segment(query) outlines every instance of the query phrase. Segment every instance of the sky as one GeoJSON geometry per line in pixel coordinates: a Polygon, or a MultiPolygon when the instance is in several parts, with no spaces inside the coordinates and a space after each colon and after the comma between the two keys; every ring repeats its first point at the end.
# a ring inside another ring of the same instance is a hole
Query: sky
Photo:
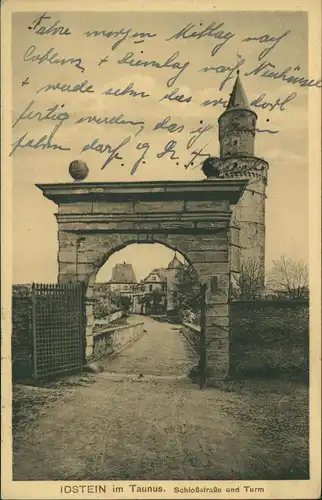
{"type": "MultiPolygon", "coordinates": [[[[96,278],[96,282],[106,282],[110,280],[112,276],[112,269],[116,264],[124,262],[131,262],[134,270],[137,281],[139,282],[150,274],[150,271],[156,268],[167,267],[175,255],[174,251],[160,244],[132,244],[119,251],[114,253],[102,267],[98,272],[96,278]],[[148,258],[148,265],[147,262],[147,254],[148,258]]],[[[184,263],[185,259],[183,255],[178,252],[176,254],[179,260],[184,263]]]]}
{"type": "MultiPolygon", "coordinates": [[[[89,165],[89,181],[198,180],[205,177],[197,164],[184,168],[191,158],[187,144],[197,127],[209,125],[209,130],[201,135],[193,145],[216,157],[219,153],[217,118],[225,110],[221,105],[204,107],[200,104],[207,100],[228,100],[236,74],[234,70],[231,79],[222,85],[228,73],[202,72],[201,68],[213,66],[235,67],[237,61],[243,59],[240,76],[250,104],[264,93],[262,100],[273,104],[293,95],[283,108],[269,106],[264,109],[252,105],[258,116],[257,127],[279,133],[256,133],[255,155],[269,162],[266,208],[266,269],[283,254],[295,259],[308,259],[308,99],[306,88],[253,74],[245,76],[260,64],[259,57],[263,50],[269,50],[262,60],[268,61],[281,71],[289,66],[301,69],[293,71],[307,78],[307,18],[304,12],[219,12],[50,12],[51,19],[42,21],[41,26],[49,26],[57,21],[73,34],[66,36],[36,34],[35,21],[42,13],[14,13],[12,28],[12,88],[13,130],[12,144],[27,133],[24,144],[30,139],[39,139],[60,123],[54,142],[71,149],[67,151],[26,147],[16,149],[12,156],[13,180],[13,282],[20,283],[33,281],[54,282],[57,276],[57,242],[56,205],[45,198],[35,184],[71,182],[67,167],[72,160],[81,159],[89,165]],[[129,51],[135,59],[164,62],[178,51],[175,61],[186,67],[170,88],[166,83],[180,71],[172,68],[133,67],[121,62],[129,51]],[[210,37],[175,39],[174,35],[190,23],[195,25],[194,30],[201,30],[211,23],[221,24],[222,39],[210,37]],[[94,142],[116,146],[128,137],[132,140],[122,148],[122,160],[114,160],[101,169],[109,155],[84,148],[94,142]],[[45,53],[53,47],[61,58],[81,58],[83,72],[72,64],[48,64],[30,60],[33,55],[45,53]],[[141,122],[141,125],[90,124],[76,123],[81,117],[93,116],[110,118],[121,114],[126,121],[141,122]],[[40,90],[48,84],[81,84],[85,79],[95,92],[85,93],[40,90]],[[122,29],[129,32],[127,38],[111,49],[122,37],[85,37],[84,32],[95,30],[116,31],[122,29]],[[149,97],[104,95],[106,89],[125,89],[131,82],[136,92],[144,92],[149,97]],[[153,130],[165,117],[170,117],[168,122],[185,126],[182,131],[153,130]],[[169,140],[174,140],[177,160],[171,160],[168,155],[157,158],[169,140]],[[68,119],[61,120],[37,119],[45,116],[46,110],[56,105],[56,113],[64,112],[68,119]],[[192,98],[189,102],[170,101],[161,98],[178,88],[177,94],[192,98]],[[146,155],[132,176],[131,169],[144,150],[138,151],[138,144],[148,144],[146,155]],[[26,108],[36,113],[28,119],[18,119],[26,108]],[[149,38],[130,38],[136,32],[151,33],[149,38]],[[262,37],[258,40],[244,41],[247,37],[262,37]]],[[[112,266],[124,260],[131,261],[139,278],[147,275],[153,268],[167,265],[174,254],[168,248],[154,244],[149,253],[141,246],[128,247],[113,255],[100,271],[99,280],[104,282],[110,275],[112,266]]],[[[308,75],[316,80],[320,75],[308,75]]]]}

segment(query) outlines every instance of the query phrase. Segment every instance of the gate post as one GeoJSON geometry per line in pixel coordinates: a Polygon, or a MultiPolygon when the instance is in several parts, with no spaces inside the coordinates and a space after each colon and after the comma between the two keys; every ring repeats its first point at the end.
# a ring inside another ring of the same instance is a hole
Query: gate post
{"type": "Polygon", "coordinates": [[[206,350],[207,363],[206,370],[206,385],[215,386],[221,381],[228,377],[229,369],[229,310],[228,306],[229,288],[229,262],[223,262],[219,264],[213,263],[208,265],[208,272],[201,276],[201,283],[205,285],[204,324],[204,331],[206,350]]]}
{"type": "MultiPolygon", "coordinates": [[[[94,282],[97,269],[92,262],[84,262],[84,251],[82,254],[82,260],[78,255],[76,258],[75,246],[74,242],[77,241],[75,236],[72,232],[69,236],[69,240],[63,248],[59,247],[58,258],[59,265],[58,276],[58,283],[62,284],[79,282],[84,284],[85,290],[83,307],[85,320],[84,331],[85,329],[85,361],[92,355],[93,349],[93,328],[94,324],[93,303],[93,282],[94,282]]],[[[60,238],[65,237],[64,232],[60,231],[59,236],[60,238]]],[[[77,248],[77,253],[80,253],[79,249],[77,248]]],[[[87,240],[85,237],[83,241],[87,240]]]]}

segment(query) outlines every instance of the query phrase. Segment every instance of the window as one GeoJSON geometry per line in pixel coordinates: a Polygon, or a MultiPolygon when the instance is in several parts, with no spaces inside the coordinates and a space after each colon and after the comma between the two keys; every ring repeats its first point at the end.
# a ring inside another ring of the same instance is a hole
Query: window
{"type": "Polygon", "coordinates": [[[238,144],[238,140],[236,138],[233,142],[234,145],[237,145],[238,144]]]}
{"type": "Polygon", "coordinates": [[[153,286],[151,283],[149,286],[149,291],[151,292],[153,290],[153,286]]]}

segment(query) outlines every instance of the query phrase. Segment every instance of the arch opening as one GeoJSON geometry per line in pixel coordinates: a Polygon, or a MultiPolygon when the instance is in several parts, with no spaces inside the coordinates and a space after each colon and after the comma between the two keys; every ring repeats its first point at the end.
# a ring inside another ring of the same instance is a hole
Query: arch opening
{"type": "MultiPolygon", "coordinates": [[[[196,270],[184,255],[175,248],[155,241],[126,242],[105,253],[101,260],[102,264],[93,277],[89,286],[93,287],[92,293],[93,317],[93,329],[94,337],[100,326],[107,318],[112,318],[113,325],[125,325],[144,322],[145,340],[138,340],[138,349],[143,346],[154,360],[157,372],[163,371],[162,375],[167,375],[167,370],[173,371],[179,358],[181,367],[186,364],[186,373],[200,363],[200,326],[201,304],[201,287],[196,270]]],[[[131,367],[133,360],[129,360],[129,367],[131,367]]],[[[141,355],[137,355],[138,363],[141,355]]],[[[147,368],[141,367],[141,371],[147,368]]]]}

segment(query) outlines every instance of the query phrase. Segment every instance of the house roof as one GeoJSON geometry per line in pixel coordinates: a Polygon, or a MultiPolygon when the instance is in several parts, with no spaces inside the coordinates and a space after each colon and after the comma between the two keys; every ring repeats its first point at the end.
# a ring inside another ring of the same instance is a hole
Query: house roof
{"type": "Polygon", "coordinates": [[[167,269],[163,267],[153,270],[158,274],[158,275],[162,283],[167,281],[167,269]]]}
{"type": "Polygon", "coordinates": [[[113,268],[112,273],[112,277],[110,281],[112,283],[137,283],[137,281],[132,265],[125,262],[121,263],[123,264],[116,264],[113,268]]]}
{"type": "Polygon", "coordinates": [[[143,282],[147,283],[145,282],[154,281],[149,279],[152,275],[156,275],[158,278],[159,279],[155,282],[166,282],[167,278],[167,271],[166,269],[162,267],[163,268],[157,268],[152,271],[151,272],[143,281],[143,282]]]}
{"type": "Polygon", "coordinates": [[[152,271],[144,280],[145,284],[147,282],[161,282],[161,281],[160,277],[156,271],[152,271]],[[155,276],[155,278],[153,281],[152,276],[155,276]]]}

